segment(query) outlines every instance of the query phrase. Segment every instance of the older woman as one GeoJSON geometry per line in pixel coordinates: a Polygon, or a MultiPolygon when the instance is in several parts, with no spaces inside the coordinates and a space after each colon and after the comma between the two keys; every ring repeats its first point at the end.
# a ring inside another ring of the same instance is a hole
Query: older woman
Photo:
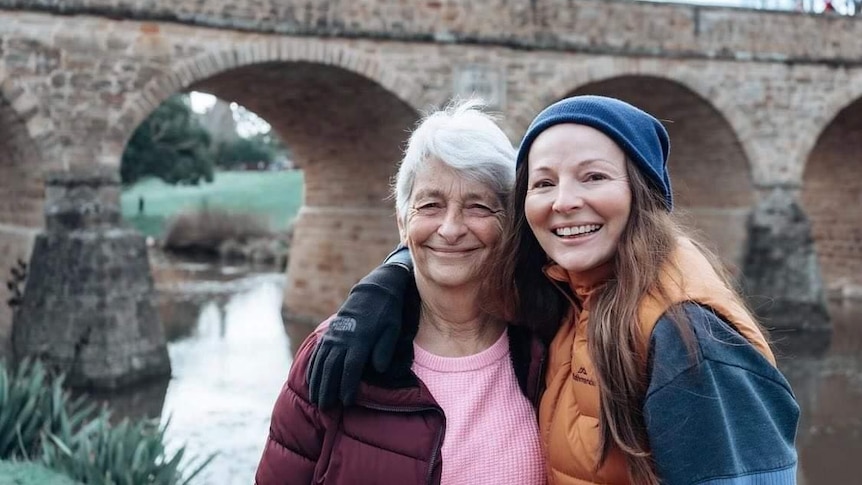
{"type": "MultiPolygon", "coordinates": [[[[413,255],[415,280],[402,313],[392,366],[384,373],[368,372],[362,379],[354,405],[323,410],[311,405],[305,378],[312,352],[327,325],[323,325],[302,344],[273,412],[270,433],[255,479],[258,484],[545,484],[544,464],[535,420],[541,347],[522,329],[509,328],[504,321],[484,313],[478,299],[484,269],[499,248],[505,204],[513,182],[515,152],[503,131],[472,102],[429,115],[414,131],[399,170],[395,190],[398,228],[402,239],[413,255]]],[[[343,313],[327,323],[334,333],[356,331],[356,319],[343,313]]]]}
{"type": "MultiPolygon", "coordinates": [[[[526,324],[552,338],[539,414],[540,433],[547,452],[548,477],[551,484],[647,484],[770,485],[794,483],[797,460],[794,442],[799,410],[789,385],[778,370],[762,331],[708,252],[688,238],[672,218],[673,199],[666,165],[670,145],[665,129],[654,117],[620,100],[596,96],[567,98],[545,109],[532,123],[521,144],[506,242],[491,267],[495,272],[486,297],[487,305],[508,319],[526,324]]],[[[385,325],[385,319],[369,319],[358,324],[373,327],[385,325]]],[[[350,345],[362,347],[368,344],[355,338],[350,345]]]]}

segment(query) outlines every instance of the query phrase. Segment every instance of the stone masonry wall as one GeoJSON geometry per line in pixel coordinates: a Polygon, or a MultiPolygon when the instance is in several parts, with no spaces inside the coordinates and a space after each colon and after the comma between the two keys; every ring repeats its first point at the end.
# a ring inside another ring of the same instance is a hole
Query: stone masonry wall
{"type": "MultiPolygon", "coordinates": [[[[515,144],[533,116],[548,103],[583,89],[605,91],[669,114],[674,145],[672,162],[681,174],[679,200],[694,210],[704,232],[725,235],[714,242],[730,261],[743,233],[725,228],[739,228],[757,187],[802,186],[804,164],[823,130],[850,101],[862,97],[862,69],[843,57],[854,55],[859,43],[839,41],[857,30],[857,20],[682,6],[576,0],[552,16],[551,3],[535,2],[535,16],[547,25],[522,20],[526,3],[484,10],[468,2],[422,3],[400,27],[381,24],[378,32],[366,27],[380,18],[407,18],[400,4],[352,2],[321,3],[319,8],[301,8],[303,30],[294,36],[92,16],[5,11],[0,19],[0,89],[45,158],[64,168],[104,165],[117,167],[126,141],[139,123],[169,95],[191,88],[209,90],[261,113],[298,152],[306,172],[308,208],[338,206],[340,225],[352,218],[350,210],[385,209],[386,182],[408,130],[422,110],[443,104],[456,93],[457,80],[467,71],[487,74],[505,128],[515,144]],[[734,48],[702,44],[721,25],[736,25],[720,38],[734,48]],[[491,32],[510,32],[514,39],[532,35],[531,45],[489,37],[491,32]],[[733,50],[750,41],[755,30],[763,30],[761,40],[748,46],[760,52],[733,50]],[[836,41],[813,57],[799,50],[836,41]],[[789,42],[787,36],[802,35],[811,28],[811,42],[789,42]],[[411,35],[383,35],[387,28],[400,28],[411,35]],[[558,39],[570,30],[580,36],[566,43],[558,39]]],[[[364,261],[332,287],[346,288],[383,254],[383,243],[356,255],[364,261]]],[[[111,3],[127,17],[146,17],[140,7],[162,8],[155,2],[133,4],[111,3]]],[[[104,2],[64,3],[64,13],[104,11],[104,2]]],[[[313,239],[307,243],[310,268],[327,259],[327,250],[313,239]]],[[[199,3],[210,14],[190,15],[190,22],[208,22],[222,14],[217,2],[199,3]]],[[[268,14],[277,19],[299,4],[288,3],[268,14]]],[[[256,8],[232,7],[238,16],[260,11],[256,8]]],[[[24,4],[0,0],[0,4],[20,10],[24,4]]],[[[320,300],[335,301],[343,295],[337,292],[320,300]]],[[[310,275],[294,274],[293,279],[310,281],[310,275]]],[[[379,228],[392,223],[381,215],[379,228]]],[[[186,4],[173,2],[181,13],[186,4]]]]}
{"type": "Polygon", "coordinates": [[[839,114],[822,135],[809,158],[805,173],[803,198],[804,206],[811,220],[817,252],[827,285],[833,294],[862,297],[862,102],[857,101],[839,114]]]}
{"type": "Polygon", "coordinates": [[[798,194],[786,187],[775,187],[763,194],[748,220],[749,233],[742,264],[745,293],[753,310],[767,329],[776,330],[772,335],[776,338],[784,330],[830,331],[832,327],[825,302],[825,289],[819,268],[809,221],[799,204],[798,194]]]}
{"type": "Polygon", "coordinates": [[[616,0],[427,0],[412,2],[397,0],[239,0],[70,0],[62,2],[51,0],[0,0],[0,8],[40,11],[67,14],[91,14],[150,21],[173,21],[203,26],[295,35],[362,37],[419,41],[482,43],[531,48],[656,56],[750,59],[804,62],[829,59],[844,63],[857,64],[862,56],[862,45],[857,41],[862,33],[862,23],[848,17],[807,15],[791,13],[616,0]]]}
{"type": "Polygon", "coordinates": [[[0,267],[3,271],[0,292],[0,361],[12,355],[11,341],[13,317],[13,308],[7,303],[12,295],[5,283],[10,280],[11,268],[16,267],[19,260],[29,262],[33,244],[38,232],[38,230],[0,224],[0,267]]]}
{"type": "Polygon", "coordinates": [[[170,377],[170,365],[163,331],[155,306],[155,293],[143,236],[134,230],[120,227],[119,175],[103,167],[86,172],[76,171],[51,173],[46,179],[46,229],[35,238],[27,285],[20,308],[16,312],[12,335],[13,353],[17,361],[27,358],[38,358],[51,368],[66,373],[66,382],[75,387],[114,389],[149,379],[170,377]]]}
{"type": "Polygon", "coordinates": [[[302,231],[304,237],[294,240],[289,264],[284,306],[289,318],[301,321],[309,317],[317,323],[327,316],[335,312],[350,288],[357,280],[382,262],[384,258],[398,243],[398,234],[393,209],[344,209],[320,207],[304,207],[299,213],[295,223],[295,231],[302,231]],[[298,252],[306,257],[295,257],[298,252]]]}
{"type": "Polygon", "coordinates": [[[0,358],[9,354],[11,350],[8,345],[12,329],[12,310],[8,303],[11,295],[6,283],[10,278],[11,267],[16,267],[19,260],[28,263],[33,241],[43,222],[42,208],[43,202],[42,166],[34,142],[30,139],[26,128],[18,115],[5,99],[0,98],[0,160],[0,358]]]}
{"type": "Polygon", "coordinates": [[[29,136],[26,127],[18,115],[5,99],[0,98],[0,167],[0,221],[7,224],[29,227],[41,227],[43,218],[42,211],[44,190],[42,177],[45,166],[39,156],[35,143],[29,136]]]}
{"type": "MultiPolygon", "coordinates": [[[[160,24],[130,22],[88,17],[62,17],[25,13],[9,13],[0,24],[0,34],[5,50],[5,72],[17,69],[5,86],[14,107],[25,114],[28,130],[46,155],[64,167],[93,163],[117,164],[128,136],[154,108],[171,94],[226,71],[264,62],[312,62],[343,68],[371,80],[416,111],[445,102],[453,93],[453,78],[467,65],[489,66],[503,73],[505,101],[502,110],[507,130],[516,141],[538,109],[584,85],[623,76],[654,76],[682,85],[704,99],[729,123],[749,160],[754,184],[801,183],[802,167],[820,132],[847,102],[862,95],[862,70],[831,65],[773,63],[600,55],[546,51],[525,52],[504,47],[426,43],[378,42],[368,40],[279,37],[160,24]]],[[[248,105],[267,104],[268,100],[247,90],[236,100],[248,105]]]]}

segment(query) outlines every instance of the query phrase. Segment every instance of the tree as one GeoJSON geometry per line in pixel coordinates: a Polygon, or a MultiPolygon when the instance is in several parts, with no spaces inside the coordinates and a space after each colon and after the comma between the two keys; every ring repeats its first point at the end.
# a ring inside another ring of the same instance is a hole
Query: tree
{"type": "Polygon", "coordinates": [[[281,156],[289,159],[292,158],[292,152],[288,147],[283,144],[281,139],[271,130],[264,133],[259,133],[253,137],[256,138],[263,144],[269,147],[274,153],[276,157],[281,156]]]}
{"type": "Polygon", "coordinates": [[[211,147],[211,137],[191,111],[187,95],[176,95],[164,102],[136,129],[127,145],[122,158],[121,171],[122,184],[127,185],[133,184],[142,178],[150,176],[158,177],[170,184],[189,184],[196,185],[202,180],[208,182],[213,180],[213,155],[211,147]]]}
{"type": "Polygon", "coordinates": [[[248,138],[240,137],[234,140],[220,144],[216,161],[216,164],[220,167],[228,170],[236,167],[241,164],[250,163],[256,164],[262,162],[267,165],[275,158],[275,152],[268,144],[264,143],[257,136],[248,138]]]}
{"type": "Polygon", "coordinates": [[[234,168],[241,164],[262,162],[267,165],[280,156],[289,157],[289,151],[283,146],[278,138],[270,131],[260,132],[248,137],[240,137],[234,140],[220,144],[215,163],[220,167],[226,169],[234,168]]]}

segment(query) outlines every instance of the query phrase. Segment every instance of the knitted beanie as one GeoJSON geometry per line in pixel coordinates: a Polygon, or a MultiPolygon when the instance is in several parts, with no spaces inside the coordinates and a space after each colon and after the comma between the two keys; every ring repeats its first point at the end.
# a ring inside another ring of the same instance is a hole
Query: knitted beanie
{"type": "Polygon", "coordinates": [[[671,210],[673,205],[671,186],[667,168],[667,160],[669,152],[669,140],[667,132],[661,123],[651,115],[621,100],[599,96],[586,95],[567,98],[557,102],[546,108],[533,120],[522,141],[518,153],[517,166],[526,161],[532,144],[543,131],[557,124],[569,123],[589,126],[600,131],[613,140],[625,153],[647,179],[663,195],[667,211],[671,210]]]}

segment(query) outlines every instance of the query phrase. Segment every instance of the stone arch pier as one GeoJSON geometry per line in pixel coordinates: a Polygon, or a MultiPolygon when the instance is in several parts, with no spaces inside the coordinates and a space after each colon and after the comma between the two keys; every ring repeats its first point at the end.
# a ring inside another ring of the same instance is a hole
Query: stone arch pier
{"type": "MultiPolygon", "coordinates": [[[[43,179],[47,167],[27,129],[24,119],[3,93],[0,97],[0,264],[3,280],[0,290],[0,355],[11,352],[9,345],[12,328],[12,308],[8,303],[13,294],[7,286],[7,282],[12,280],[11,268],[20,268],[19,261],[28,262],[34,239],[43,226],[43,202],[44,198],[43,179]]],[[[23,283],[18,283],[19,288],[23,290],[23,283]]]]}

